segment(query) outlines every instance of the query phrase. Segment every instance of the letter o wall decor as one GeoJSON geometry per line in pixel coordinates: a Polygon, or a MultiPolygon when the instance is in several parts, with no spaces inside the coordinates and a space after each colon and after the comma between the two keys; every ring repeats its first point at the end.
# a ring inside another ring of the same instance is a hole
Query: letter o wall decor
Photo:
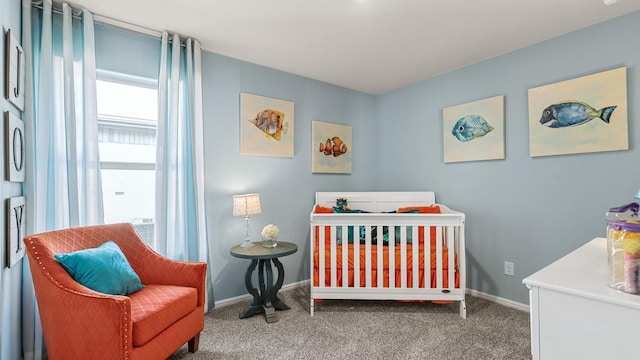
{"type": "Polygon", "coordinates": [[[7,181],[21,182],[25,181],[25,145],[24,122],[8,111],[5,114],[5,177],[7,181]]]}

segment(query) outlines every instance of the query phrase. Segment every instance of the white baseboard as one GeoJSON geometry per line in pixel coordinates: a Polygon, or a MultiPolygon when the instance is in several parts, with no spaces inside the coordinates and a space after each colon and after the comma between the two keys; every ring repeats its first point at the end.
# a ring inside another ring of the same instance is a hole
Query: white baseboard
{"type": "MultiPolygon", "coordinates": [[[[525,312],[531,311],[528,305],[507,299],[471,289],[466,289],[466,294],[477,297],[525,312]]],[[[218,301],[215,302],[215,308],[232,305],[244,301],[252,299],[250,294],[243,295],[218,301]]],[[[284,285],[281,289],[283,291],[304,286],[309,286],[311,280],[304,280],[302,281],[284,285]]]]}
{"type": "Polygon", "coordinates": [[[528,305],[507,299],[471,289],[467,289],[466,292],[469,295],[477,297],[509,307],[522,311],[527,312],[531,311],[528,305]]]}
{"type": "MultiPolygon", "coordinates": [[[[231,305],[236,304],[243,301],[252,299],[253,298],[251,294],[247,294],[238,296],[213,302],[215,303],[215,308],[227,306],[231,305]]],[[[285,291],[290,289],[304,286],[308,286],[311,280],[303,280],[303,281],[287,284],[282,286],[281,291],[285,291]]]]}

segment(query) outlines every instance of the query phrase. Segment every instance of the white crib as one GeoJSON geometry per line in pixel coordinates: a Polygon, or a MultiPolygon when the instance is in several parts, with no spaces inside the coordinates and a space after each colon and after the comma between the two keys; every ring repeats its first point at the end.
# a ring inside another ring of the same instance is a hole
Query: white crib
{"type": "Polygon", "coordinates": [[[435,204],[435,194],[431,192],[316,192],[316,205],[310,216],[310,277],[310,313],[313,317],[316,299],[414,300],[459,301],[459,313],[462,318],[466,318],[465,292],[466,286],[465,250],[464,237],[465,215],[440,204],[435,204]],[[338,198],[347,198],[349,208],[366,211],[368,213],[316,213],[316,207],[334,207],[338,198]],[[427,206],[438,205],[441,213],[387,213],[404,207],[427,206]],[[376,240],[379,234],[385,235],[376,240]]]}

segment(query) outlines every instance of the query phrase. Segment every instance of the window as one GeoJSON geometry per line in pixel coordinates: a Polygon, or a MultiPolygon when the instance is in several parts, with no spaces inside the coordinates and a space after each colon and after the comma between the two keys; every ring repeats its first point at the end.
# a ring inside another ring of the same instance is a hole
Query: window
{"type": "Polygon", "coordinates": [[[157,89],[155,81],[99,71],[97,85],[98,138],[101,164],[102,185],[105,223],[128,222],[133,223],[136,229],[147,244],[153,247],[154,243],[155,189],[155,170],[157,117],[157,89]]]}

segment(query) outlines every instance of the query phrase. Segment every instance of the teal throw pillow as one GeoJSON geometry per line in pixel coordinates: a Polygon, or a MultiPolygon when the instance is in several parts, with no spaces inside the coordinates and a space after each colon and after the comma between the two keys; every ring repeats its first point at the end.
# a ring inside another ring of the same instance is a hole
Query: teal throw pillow
{"type": "Polygon", "coordinates": [[[55,254],[54,257],[66,270],[74,280],[91,289],[102,293],[114,295],[128,295],[143,288],[140,278],[131,267],[123,253],[116,243],[112,241],[108,241],[95,248],[87,249],[65,254],[55,254]]]}

